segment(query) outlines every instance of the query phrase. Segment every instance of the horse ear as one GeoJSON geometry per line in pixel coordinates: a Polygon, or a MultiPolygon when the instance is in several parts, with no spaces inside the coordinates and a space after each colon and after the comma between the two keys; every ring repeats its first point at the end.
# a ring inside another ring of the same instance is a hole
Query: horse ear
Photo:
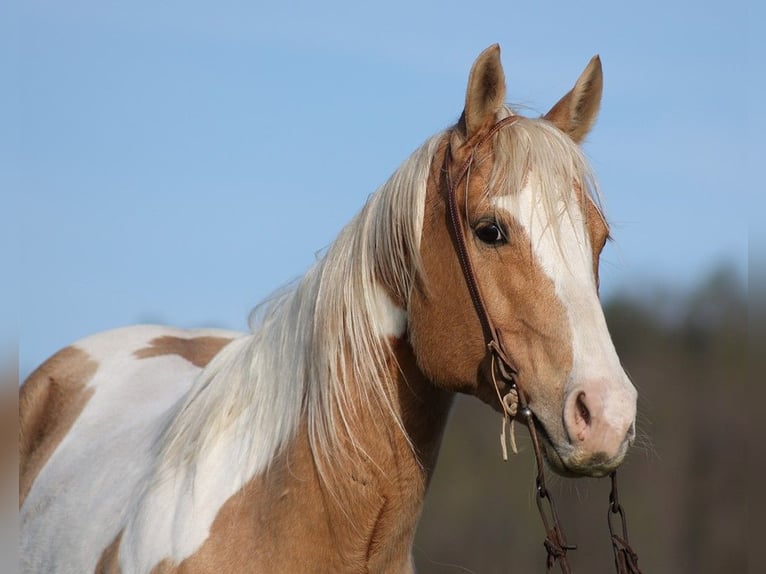
{"type": "Polygon", "coordinates": [[[469,138],[483,128],[489,127],[495,123],[496,113],[504,103],[505,93],[505,78],[500,59],[500,48],[498,44],[494,44],[482,52],[473,64],[469,77],[463,118],[467,137],[469,138]]]}
{"type": "Polygon", "coordinates": [[[583,140],[594,124],[600,107],[603,85],[602,67],[600,59],[598,55],[592,58],[572,89],[556,103],[544,117],[568,135],[578,144],[583,140]]]}

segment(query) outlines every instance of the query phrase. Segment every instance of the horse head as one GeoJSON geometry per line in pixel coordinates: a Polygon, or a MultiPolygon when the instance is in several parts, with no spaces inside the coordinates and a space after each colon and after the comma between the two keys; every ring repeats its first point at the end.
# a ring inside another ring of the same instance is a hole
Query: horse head
{"type": "Polygon", "coordinates": [[[609,236],[609,228],[599,205],[597,187],[579,146],[597,118],[602,89],[602,71],[598,57],[593,58],[572,89],[541,118],[522,118],[504,104],[506,87],[498,46],[491,46],[478,57],[470,73],[464,111],[458,123],[444,135],[432,162],[426,193],[419,249],[422,273],[407,302],[408,334],[420,369],[438,387],[474,395],[500,410],[500,398],[509,388],[500,389],[489,363],[486,330],[459,256],[458,244],[462,242],[486,313],[506,355],[522,398],[531,410],[549,462],[559,473],[601,476],[619,466],[635,436],[636,392],[622,367],[608,331],[598,294],[600,254],[609,236]],[[455,193],[460,226],[450,226],[449,192],[455,193]]]}

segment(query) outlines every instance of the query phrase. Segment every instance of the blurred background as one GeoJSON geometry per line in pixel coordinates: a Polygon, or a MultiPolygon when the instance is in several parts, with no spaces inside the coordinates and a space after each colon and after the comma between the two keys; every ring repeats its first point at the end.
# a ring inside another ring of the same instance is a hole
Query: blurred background
{"type": "MultiPolygon", "coordinates": [[[[0,376],[4,393],[15,398],[15,383],[54,351],[90,333],[139,322],[246,329],[248,311],[277,287],[301,275],[371,194],[420,143],[459,118],[470,64],[490,43],[501,43],[510,101],[528,115],[544,114],[572,85],[593,54],[601,54],[606,87],[599,121],[584,146],[600,181],[615,241],[608,246],[602,262],[602,294],[615,343],[640,393],[640,441],[621,473],[621,495],[644,572],[746,572],[748,567],[745,510],[763,502],[757,492],[762,385],[746,385],[747,280],[763,259],[763,224],[754,219],[748,263],[748,220],[766,207],[754,167],[763,154],[763,48],[755,30],[766,14],[755,2],[608,2],[552,3],[478,2],[258,2],[29,0],[4,6],[0,15],[0,63],[10,81],[0,93],[0,187],[3,200],[0,253],[13,278],[0,282],[0,376]]],[[[479,403],[462,398],[455,404],[414,552],[420,572],[542,572],[542,531],[532,495],[534,465],[529,447],[506,464],[499,459],[499,417],[479,403]]],[[[557,479],[554,486],[566,535],[580,546],[573,559],[576,572],[608,572],[611,558],[605,522],[608,486],[604,481],[557,479]]],[[[14,496],[4,512],[3,528],[13,527],[14,496]]],[[[755,334],[764,324],[749,314],[755,334]]]]}

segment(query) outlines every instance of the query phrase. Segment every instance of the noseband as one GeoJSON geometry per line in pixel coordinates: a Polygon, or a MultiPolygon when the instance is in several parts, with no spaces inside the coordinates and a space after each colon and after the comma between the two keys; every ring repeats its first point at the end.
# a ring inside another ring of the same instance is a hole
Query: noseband
{"type": "MultiPolygon", "coordinates": [[[[568,545],[561,529],[552,497],[545,484],[543,454],[536,430],[534,414],[528,406],[526,397],[517,380],[518,371],[503,344],[501,333],[495,326],[484,302],[471,260],[466,241],[465,226],[459,210],[457,195],[458,188],[465,179],[465,204],[468,204],[468,184],[469,174],[480,148],[492,139],[501,129],[516,122],[520,116],[511,115],[495,123],[471,149],[469,155],[460,166],[453,181],[450,172],[452,157],[451,147],[447,145],[443,169],[446,182],[449,219],[462,272],[482,328],[490,366],[490,373],[504,415],[501,439],[505,458],[506,421],[510,418],[511,422],[520,414],[529,431],[537,464],[536,491],[536,501],[546,534],[544,545],[548,554],[546,564],[549,571],[557,562],[563,574],[571,574],[572,570],[567,558],[567,551],[577,548],[573,545],[568,545]],[[499,381],[504,383],[506,392],[501,395],[499,381]]],[[[617,574],[640,574],[637,555],[630,547],[624,510],[620,504],[617,495],[616,470],[611,475],[611,488],[608,520],[617,574]],[[621,529],[616,531],[612,523],[612,515],[619,515],[621,529]]],[[[514,451],[516,451],[512,425],[511,438],[514,451]]]]}

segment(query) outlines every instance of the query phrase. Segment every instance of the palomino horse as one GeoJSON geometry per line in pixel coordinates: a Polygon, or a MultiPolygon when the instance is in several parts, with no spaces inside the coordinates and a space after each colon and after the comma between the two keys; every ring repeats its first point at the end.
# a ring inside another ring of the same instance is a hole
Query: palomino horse
{"type": "Polygon", "coordinates": [[[475,281],[518,385],[518,392],[531,410],[550,465],[564,474],[602,476],[619,466],[634,436],[636,392],[623,371],[608,332],[598,296],[598,261],[609,231],[597,201],[594,181],[578,145],[595,122],[602,90],[601,62],[594,57],[572,89],[540,120],[517,116],[504,104],[505,80],[497,45],[483,51],[471,69],[463,115],[455,126],[430,138],[383,184],[303,279],[262,306],[256,327],[248,334],[209,330],[186,331],[156,326],[130,327],[89,337],[57,353],[28,377],[20,396],[20,555],[24,572],[196,573],[205,572],[412,572],[412,541],[454,393],[471,393],[500,411],[498,398],[510,390],[489,371],[484,329],[455,248],[461,242],[472,262],[475,281]],[[457,188],[459,228],[450,225],[447,195],[457,188]]]}

